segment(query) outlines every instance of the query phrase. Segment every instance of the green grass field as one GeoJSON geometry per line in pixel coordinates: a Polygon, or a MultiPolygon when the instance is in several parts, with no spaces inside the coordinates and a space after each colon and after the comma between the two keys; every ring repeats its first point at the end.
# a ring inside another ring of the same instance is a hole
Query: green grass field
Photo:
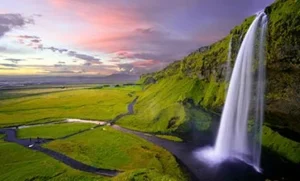
{"type": "Polygon", "coordinates": [[[87,129],[91,128],[95,126],[95,124],[81,123],[61,123],[57,124],[51,124],[47,125],[30,127],[26,128],[18,129],[17,134],[18,137],[21,138],[34,138],[38,137],[43,138],[53,138],[51,139],[59,138],[87,129]]]}
{"type": "Polygon", "coordinates": [[[134,98],[134,93],[141,88],[138,86],[125,86],[118,88],[92,89],[86,89],[74,90],[44,94],[33,96],[27,96],[20,98],[7,99],[0,102],[0,127],[35,122],[46,122],[50,120],[57,120],[67,118],[89,119],[100,120],[111,120],[119,114],[127,112],[127,104],[131,102],[134,98]]]}
{"type": "Polygon", "coordinates": [[[47,87],[43,86],[35,87],[31,87],[19,88],[7,90],[1,90],[0,93],[0,100],[15,98],[19,98],[28,96],[39,95],[57,92],[67,91],[74,90],[83,89],[88,87],[88,85],[81,85],[73,86],[69,85],[67,86],[51,86],[47,87]]]}
{"type": "MultiPolygon", "coordinates": [[[[160,172],[158,172],[154,169],[136,169],[138,170],[133,170],[125,172],[112,179],[114,181],[179,181],[183,179],[181,179],[175,178],[170,175],[167,175],[160,172]]],[[[188,180],[186,179],[185,179],[183,180],[188,180]]]]}
{"type": "MultiPolygon", "coordinates": [[[[97,167],[121,170],[125,172],[111,180],[141,180],[147,179],[152,180],[185,180],[186,176],[184,175],[174,157],[167,151],[133,135],[121,132],[109,127],[97,128],[63,140],[56,140],[43,146],[60,152],[85,163],[97,167]]],[[[118,115],[127,112],[127,106],[142,90],[141,86],[123,86],[119,87],[92,87],[83,89],[61,90],[57,88],[41,89],[13,90],[9,93],[11,97],[7,97],[0,102],[0,126],[9,126],[22,124],[39,123],[62,120],[66,118],[70,118],[100,120],[107,120],[112,119],[118,115]]],[[[0,142],[0,160],[4,163],[0,167],[0,180],[110,180],[110,178],[99,177],[92,174],[76,171],[44,154],[24,148],[13,143],[0,142]],[[41,170],[36,168],[46,168],[41,170]]],[[[19,138],[33,138],[37,137],[46,138],[59,138],[95,126],[94,124],[78,123],[57,123],[26,128],[19,129],[17,133],[19,138]]],[[[1,134],[0,138],[4,138],[1,134]]]]}
{"type": "Polygon", "coordinates": [[[121,175],[121,177],[132,177],[131,172],[137,172],[141,169],[146,169],[148,173],[144,173],[150,177],[156,175],[162,175],[178,180],[184,180],[185,177],[174,157],[170,153],[165,150],[134,135],[118,131],[110,127],[101,127],[63,140],[57,140],[46,144],[45,147],[49,148],[67,155],[75,159],[87,164],[98,167],[111,169],[115,169],[123,171],[129,171],[125,175],[121,175]]]}
{"type": "Polygon", "coordinates": [[[79,181],[83,181],[110,180],[107,178],[103,177],[92,174],[79,171],[73,169],[39,152],[33,151],[13,143],[3,142],[5,141],[0,140],[0,158],[1,162],[0,167],[0,180],[6,181],[37,180],[50,180],[79,181]]]}

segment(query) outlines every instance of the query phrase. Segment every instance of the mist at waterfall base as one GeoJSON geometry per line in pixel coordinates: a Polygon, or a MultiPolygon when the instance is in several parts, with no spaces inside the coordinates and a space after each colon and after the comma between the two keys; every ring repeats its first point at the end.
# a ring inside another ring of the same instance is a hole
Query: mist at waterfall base
{"type": "MultiPolygon", "coordinates": [[[[264,118],[264,101],[265,79],[265,37],[267,26],[267,17],[265,13],[261,12],[256,17],[250,26],[240,47],[232,73],[225,102],[218,132],[214,147],[205,147],[194,151],[194,156],[201,161],[205,162],[209,165],[214,166],[226,160],[240,160],[251,166],[259,172],[261,172],[260,164],[261,146],[262,123],[264,118]]],[[[228,55],[231,56],[231,51],[228,55]]]]}

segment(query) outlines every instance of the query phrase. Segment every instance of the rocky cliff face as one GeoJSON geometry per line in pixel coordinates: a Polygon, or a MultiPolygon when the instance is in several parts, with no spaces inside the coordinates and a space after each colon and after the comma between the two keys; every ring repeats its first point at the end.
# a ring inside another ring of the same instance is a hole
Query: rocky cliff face
{"type": "Polygon", "coordinates": [[[273,124],[282,126],[286,126],[295,131],[300,131],[300,56],[300,3],[292,0],[279,0],[271,6],[266,8],[265,10],[269,17],[269,21],[267,41],[267,92],[266,97],[267,103],[267,107],[266,111],[268,120],[273,124]]]}
{"type": "MultiPolygon", "coordinates": [[[[267,79],[266,102],[266,124],[272,127],[285,128],[300,133],[300,39],[300,4],[293,0],[277,0],[275,3],[265,9],[265,11],[269,18],[267,41],[267,79]]],[[[181,95],[187,99],[192,99],[195,104],[215,112],[220,112],[225,100],[225,78],[227,54],[230,40],[232,37],[232,60],[231,65],[233,66],[241,43],[246,32],[254,18],[254,16],[248,18],[240,25],[231,30],[230,34],[221,40],[209,46],[201,48],[192,53],[180,61],[175,62],[171,64],[163,70],[155,73],[144,75],[140,78],[143,80],[153,79],[152,83],[175,76],[178,80],[187,78],[195,80],[190,92],[181,95]]]]}

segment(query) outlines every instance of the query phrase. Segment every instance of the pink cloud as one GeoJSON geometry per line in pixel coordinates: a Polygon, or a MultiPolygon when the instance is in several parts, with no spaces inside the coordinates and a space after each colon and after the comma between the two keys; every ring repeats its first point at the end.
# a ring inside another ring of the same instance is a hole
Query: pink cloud
{"type": "MultiPolygon", "coordinates": [[[[174,0],[172,3],[163,1],[151,1],[147,2],[143,1],[120,1],[82,0],[49,0],[57,12],[70,15],[75,22],[83,23],[78,29],[69,32],[66,36],[62,36],[61,40],[67,42],[75,46],[79,49],[97,52],[106,53],[116,63],[126,61],[119,61],[126,58],[134,62],[131,66],[138,67],[145,67],[143,68],[154,67],[159,68],[170,62],[181,58],[192,51],[197,49],[202,46],[210,44],[219,39],[227,33],[222,28],[220,32],[213,30],[221,28],[215,26],[223,26],[228,21],[221,21],[224,23],[213,24],[214,20],[206,15],[212,12],[206,9],[199,10],[195,7],[201,3],[194,1],[189,4],[180,0],[174,0]],[[207,14],[201,14],[202,11],[207,14]],[[203,18],[199,15],[204,15],[203,18]]],[[[205,3],[210,3],[210,1],[205,1],[205,3]]],[[[216,7],[212,4],[211,7],[216,7]]]]}
{"type": "MultiPolygon", "coordinates": [[[[53,6],[57,8],[57,11],[69,12],[74,15],[79,22],[85,22],[86,26],[82,26],[80,32],[72,33],[61,38],[65,41],[70,42],[78,47],[78,48],[112,54],[122,51],[135,52],[131,55],[126,55],[126,58],[153,59],[157,60],[162,58],[158,56],[143,56],[146,54],[140,52],[147,52],[151,54],[161,54],[165,51],[167,55],[172,55],[167,59],[178,59],[178,54],[174,55],[172,48],[177,44],[187,44],[181,49],[186,49],[190,50],[190,47],[194,47],[195,43],[188,45],[189,40],[180,39],[166,31],[158,30],[162,27],[157,23],[156,14],[165,13],[164,7],[165,8],[169,7],[164,2],[162,9],[155,3],[137,3],[129,2],[125,3],[122,1],[106,2],[108,1],[95,1],[89,0],[85,1],[73,0],[50,0],[53,6]],[[135,54],[139,54],[136,58],[135,54]]],[[[178,1],[179,5],[183,3],[178,1]]],[[[166,59],[165,55],[162,59],[166,59]]]]}
{"type": "Polygon", "coordinates": [[[159,64],[160,62],[159,61],[151,60],[141,60],[143,61],[138,61],[131,63],[135,66],[133,67],[147,67],[155,65],[155,64],[159,64]]]}
{"type": "Polygon", "coordinates": [[[74,43],[79,47],[86,49],[99,51],[111,53],[123,49],[129,49],[127,48],[135,45],[135,41],[128,41],[128,37],[134,36],[133,30],[144,27],[150,27],[151,23],[144,21],[140,17],[138,13],[131,8],[133,7],[127,7],[120,3],[110,3],[101,1],[86,3],[86,1],[66,0],[49,0],[52,5],[57,8],[56,11],[67,12],[75,15],[74,19],[78,21],[84,22],[88,25],[85,27],[81,27],[80,33],[76,32],[74,35],[71,31],[69,35],[62,37],[65,41],[70,41],[74,43]]]}

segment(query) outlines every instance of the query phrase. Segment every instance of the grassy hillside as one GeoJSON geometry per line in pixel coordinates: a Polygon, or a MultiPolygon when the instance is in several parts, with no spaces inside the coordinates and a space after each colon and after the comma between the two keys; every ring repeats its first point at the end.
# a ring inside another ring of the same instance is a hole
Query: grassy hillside
{"type": "Polygon", "coordinates": [[[131,115],[122,118],[116,123],[129,128],[144,131],[168,134],[175,132],[187,132],[192,128],[188,125],[191,120],[195,119],[199,126],[198,125],[199,130],[210,128],[202,124],[207,120],[211,120],[207,113],[198,111],[195,116],[195,111],[189,108],[188,98],[195,100],[210,99],[211,94],[206,94],[211,87],[211,86],[204,87],[197,79],[193,78],[176,76],[172,76],[167,79],[161,79],[156,83],[147,87],[144,92],[140,93],[139,98],[135,106],[135,113],[131,115]]]}
{"type": "MultiPolygon", "coordinates": [[[[293,0],[278,0],[264,11],[268,14],[269,19],[267,41],[267,89],[266,96],[267,108],[266,106],[267,121],[279,126],[286,126],[292,130],[300,133],[300,123],[299,119],[300,113],[300,58],[300,42],[298,34],[300,34],[300,3],[297,3],[293,0]]],[[[141,80],[147,84],[155,82],[159,84],[166,79],[172,79],[176,78],[187,79],[196,79],[193,85],[195,89],[191,89],[190,95],[186,96],[186,92],[180,93],[187,98],[192,98],[195,104],[214,111],[219,112],[224,102],[225,92],[224,88],[226,84],[224,81],[226,71],[225,67],[230,39],[232,38],[232,65],[233,67],[241,41],[254,18],[253,16],[246,19],[241,25],[237,26],[231,30],[230,34],[221,40],[209,46],[201,48],[187,56],[181,61],[174,62],[163,70],[152,74],[142,75],[141,80]]],[[[174,87],[171,82],[166,81],[165,87],[174,87]]],[[[177,89],[173,89],[172,94],[177,94],[177,89]]],[[[150,91],[154,88],[149,88],[150,91]]],[[[151,86],[156,87],[156,85],[151,86]]]]}
{"type": "MultiPolygon", "coordinates": [[[[226,84],[225,79],[227,55],[230,39],[232,39],[232,68],[242,41],[250,25],[254,19],[252,15],[242,23],[231,30],[229,35],[225,37],[221,40],[209,46],[203,47],[191,53],[180,61],[176,61],[161,71],[141,76],[141,81],[145,86],[145,90],[137,101],[135,114],[121,119],[118,123],[126,127],[145,131],[158,132],[168,134],[176,134],[190,131],[195,124],[198,130],[210,130],[212,117],[201,108],[220,114],[225,100],[225,92],[226,84]]],[[[300,41],[299,37],[300,31],[300,4],[293,0],[277,0],[275,3],[265,9],[265,11],[269,18],[267,41],[267,80],[266,101],[266,117],[265,122],[274,128],[278,127],[287,129],[300,134],[300,65],[300,41]]],[[[293,152],[298,150],[284,148],[268,144],[270,137],[267,133],[264,138],[264,144],[273,150],[282,154],[297,162],[298,158],[289,155],[289,151],[293,152]]],[[[290,145],[290,140],[280,135],[275,136],[283,144],[290,145]]]]}

